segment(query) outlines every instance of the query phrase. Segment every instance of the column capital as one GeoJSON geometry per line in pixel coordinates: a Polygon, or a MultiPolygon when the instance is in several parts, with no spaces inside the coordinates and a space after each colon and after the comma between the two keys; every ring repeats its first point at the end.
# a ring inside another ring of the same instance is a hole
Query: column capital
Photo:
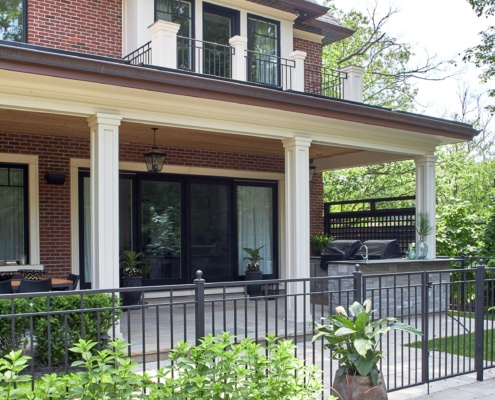
{"type": "Polygon", "coordinates": [[[165,32],[175,34],[177,34],[180,28],[180,24],[178,24],[173,22],[161,20],[157,20],[151,25],[148,28],[149,33],[153,36],[159,32],[165,32]]]}
{"type": "Polygon", "coordinates": [[[241,46],[247,48],[247,44],[248,42],[247,38],[237,35],[235,36],[234,36],[229,39],[229,43],[232,47],[241,46]]]}
{"type": "Polygon", "coordinates": [[[116,126],[119,127],[123,118],[122,116],[117,114],[101,113],[96,113],[96,114],[89,116],[87,119],[89,127],[92,127],[96,125],[101,124],[116,126]]]}
{"type": "Polygon", "coordinates": [[[297,50],[292,52],[289,55],[289,59],[292,60],[305,60],[307,56],[307,52],[297,50]]]}
{"type": "Polygon", "coordinates": [[[428,154],[421,156],[415,157],[414,160],[415,164],[428,163],[436,163],[436,162],[438,158],[439,157],[432,153],[433,154],[428,154]]]}
{"type": "Polygon", "coordinates": [[[292,138],[287,138],[282,140],[283,146],[284,148],[288,148],[298,146],[310,148],[312,141],[313,140],[308,138],[302,137],[294,137],[292,138]]]}

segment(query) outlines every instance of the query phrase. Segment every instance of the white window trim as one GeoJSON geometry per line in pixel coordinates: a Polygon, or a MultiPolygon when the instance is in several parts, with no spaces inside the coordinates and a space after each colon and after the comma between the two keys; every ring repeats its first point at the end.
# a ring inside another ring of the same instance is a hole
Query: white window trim
{"type": "Polygon", "coordinates": [[[30,264],[40,264],[40,242],[39,219],[39,171],[38,156],[34,155],[12,154],[0,153],[0,163],[11,163],[27,165],[28,167],[28,214],[29,240],[30,264]]]}

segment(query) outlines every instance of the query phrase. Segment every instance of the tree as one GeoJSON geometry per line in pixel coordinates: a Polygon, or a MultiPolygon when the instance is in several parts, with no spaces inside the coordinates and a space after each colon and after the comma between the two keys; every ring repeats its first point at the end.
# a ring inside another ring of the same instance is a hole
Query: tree
{"type": "MultiPolygon", "coordinates": [[[[365,68],[363,80],[363,101],[366,103],[398,110],[409,111],[414,108],[414,101],[417,91],[412,85],[413,79],[433,79],[430,73],[442,70],[450,61],[437,61],[433,58],[427,57],[423,65],[411,65],[411,59],[414,54],[410,45],[401,42],[395,37],[385,32],[387,22],[399,11],[395,9],[389,9],[383,16],[379,16],[376,3],[374,8],[368,11],[368,16],[356,10],[345,13],[334,6],[330,5],[332,15],[341,21],[343,25],[356,31],[351,37],[329,46],[324,49],[324,62],[326,67],[337,69],[349,65],[357,65],[365,68]]],[[[435,79],[442,80],[447,76],[435,79]]],[[[332,0],[326,0],[327,5],[332,0]]]]}
{"type": "Polygon", "coordinates": [[[18,41],[18,42],[22,41],[23,25],[23,0],[0,0],[0,40],[18,41]]]}
{"type": "MultiPolygon", "coordinates": [[[[474,63],[476,67],[484,69],[480,77],[482,82],[487,83],[495,74],[495,27],[493,24],[485,31],[480,32],[481,42],[479,45],[469,49],[465,53],[464,60],[474,63]]],[[[495,0],[467,0],[479,18],[484,15],[487,17],[495,15],[495,0]]],[[[495,89],[490,89],[489,93],[491,97],[495,97],[495,89]]],[[[487,107],[493,112],[495,110],[495,106],[492,105],[487,107]]]]}

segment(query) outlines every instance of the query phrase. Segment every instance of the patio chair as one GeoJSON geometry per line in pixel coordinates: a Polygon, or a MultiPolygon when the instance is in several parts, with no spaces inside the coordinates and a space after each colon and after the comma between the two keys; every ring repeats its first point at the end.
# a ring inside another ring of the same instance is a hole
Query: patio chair
{"type": "MultiPolygon", "coordinates": [[[[80,275],[69,273],[66,279],[70,281],[72,281],[72,289],[75,290],[79,281],[80,277],[80,275]]],[[[65,288],[53,287],[52,290],[63,291],[68,290],[68,288],[64,287],[65,288]]]]}
{"type": "Polygon", "coordinates": [[[12,285],[10,280],[6,280],[4,281],[0,281],[0,294],[11,294],[13,293],[12,289],[12,285]]]}
{"type": "Polygon", "coordinates": [[[22,293],[45,292],[50,292],[52,284],[51,283],[51,279],[33,280],[28,280],[22,279],[20,283],[17,293],[22,293]]]}

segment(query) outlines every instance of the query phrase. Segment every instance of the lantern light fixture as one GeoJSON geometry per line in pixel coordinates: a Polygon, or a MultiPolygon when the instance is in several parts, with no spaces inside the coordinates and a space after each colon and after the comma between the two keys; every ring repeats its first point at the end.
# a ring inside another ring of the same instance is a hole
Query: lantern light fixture
{"type": "Polygon", "coordinates": [[[317,167],[313,165],[313,160],[310,160],[309,169],[309,181],[312,181],[316,168],[317,167]]]}
{"type": "Polygon", "coordinates": [[[159,128],[150,128],[153,130],[154,140],[152,150],[151,152],[144,153],[144,156],[148,172],[156,173],[162,171],[163,166],[166,154],[158,150],[156,143],[156,132],[159,128]]]}

